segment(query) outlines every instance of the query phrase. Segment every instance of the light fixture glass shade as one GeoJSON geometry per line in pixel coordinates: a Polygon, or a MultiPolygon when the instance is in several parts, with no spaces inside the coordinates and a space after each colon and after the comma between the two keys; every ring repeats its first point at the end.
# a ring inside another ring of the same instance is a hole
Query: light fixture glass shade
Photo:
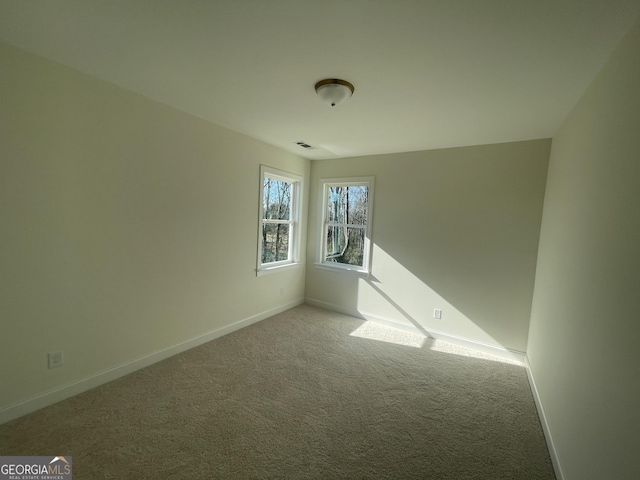
{"type": "Polygon", "coordinates": [[[352,84],[346,81],[338,79],[326,79],[317,83],[315,87],[317,93],[320,98],[332,106],[336,105],[351,97],[352,93],[354,92],[354,88],[352,84]]]}

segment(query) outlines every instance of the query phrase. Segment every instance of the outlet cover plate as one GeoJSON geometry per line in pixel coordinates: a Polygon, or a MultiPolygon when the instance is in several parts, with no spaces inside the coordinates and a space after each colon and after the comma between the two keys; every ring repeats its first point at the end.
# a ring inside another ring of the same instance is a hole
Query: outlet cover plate
{"type": "Polygon", "coordinates": [[[58,367],[62,365],[63,363],[63,356],[62,352],[54,352],[48,354],[48,368],[50,369],[58,367]]]}

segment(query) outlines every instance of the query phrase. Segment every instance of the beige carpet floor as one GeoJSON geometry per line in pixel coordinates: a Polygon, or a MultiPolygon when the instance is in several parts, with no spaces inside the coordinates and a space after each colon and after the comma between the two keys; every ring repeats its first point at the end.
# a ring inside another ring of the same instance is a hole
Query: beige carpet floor
{"type": "Polygon", "coordinates": [[[466,356],[463,348],[450,350],[463,355],[438,351],[431,340],[314,307],[303,305],[87,392],[0,426],[0,455],[72,455],[75,479],[441,479],[555,479],[524,367],[466,356]]]}

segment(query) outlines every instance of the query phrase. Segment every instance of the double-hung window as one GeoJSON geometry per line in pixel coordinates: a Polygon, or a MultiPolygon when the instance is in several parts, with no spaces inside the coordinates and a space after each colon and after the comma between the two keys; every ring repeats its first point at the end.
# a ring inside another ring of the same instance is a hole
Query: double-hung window
{"type": "Polygon", "coordinates": [[[351,270],[368,274],[370,267],[371,237],[371,225],[374,181],[373,177],[357,177],[359,178],[327,179],[321,179],[321,203],[320,228],[321,236],[319,244],[319,259],[318,264],[323,267],[351,270]]]}
{"type": "Polygon", "coordinates": [[[257,272],[259,274],[281,267],[298,263],[299,213],[299,205],[301,182],[300,176],[265,166],[261,166],[260,201],[257,272]]]}

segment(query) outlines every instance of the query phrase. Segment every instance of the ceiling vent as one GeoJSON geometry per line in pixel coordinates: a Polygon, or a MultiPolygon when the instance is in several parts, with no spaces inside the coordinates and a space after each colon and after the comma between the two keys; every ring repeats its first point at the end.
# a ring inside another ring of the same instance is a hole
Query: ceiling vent
{"type": "Polygon", "coordinates": [[[303,141],[298,141],[293,143],[303,148],[308,149],[312,149],[316,148],[303,141]]]}

